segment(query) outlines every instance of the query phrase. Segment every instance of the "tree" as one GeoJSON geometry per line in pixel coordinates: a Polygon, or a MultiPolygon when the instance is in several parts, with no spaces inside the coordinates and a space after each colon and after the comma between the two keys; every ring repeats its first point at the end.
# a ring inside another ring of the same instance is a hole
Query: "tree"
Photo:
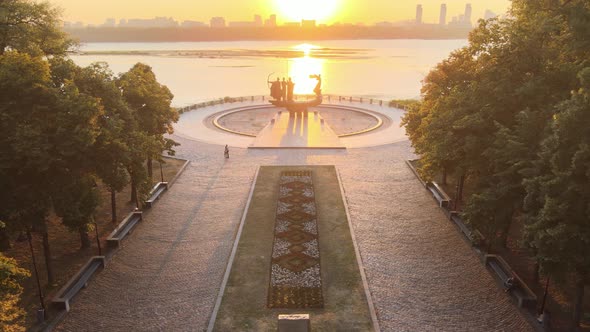
{"type": "Polygon", "coordinates": [[[453,170],[467,175],[473,191],[462,213],[466,221],[487,234],[490,240],[504,244],[513,219],[525,213],[525,244],[531,248],[543,270],[560,277],[573,273],[577,279],[576,307],[573,324],[579,324],[583,285],[588,284],[588,258],[590,198],[588,194],[589,142],[588,130],[590,63],[590,42],[587,37],[590,32],[590,2],[581,0],[513,0],[509,19],[483,21],[470,35],[468,47],[454,53],[428,74],[423,87],[423,99],[419,107],[411,107],[403,120],[413,145],[422,159],[421,174],[431,178],[435,172],[453,170]]]}
{"type": "Polygon", "coordinates": [[[148,177],[152,179],[152,163],[153,159],[159,159],[161,154],[166,150],[170,154],[174,154],[173,147],[179,144],[168,138],[163,137],[166,134],[173,134],[173,129],[172,124],[178,121],[179,116],[177,111],[170,106],[173,95],[167,87],[158,82],[150,66],[140,63],[138,63],[127,72],[121,75],[119,83],[124,98],[134,112],[139,126],[139,130],[143,131],[151,140],[145,146],[147,163],[148,177]]]}
{"type": "Polygon", "coordinates": [[[24,324],[24,311],[19,305],[20,298],[23,290],[19,283],[23,279],[31,275],[26,269],[19,268],[15,260],[4,256],[0,252],[0,330],[10,332],[25,331],[24,324]]]}
{"type": "Polygon", "coordinates": [[[26,0],[4,0],[0,2],[0,56],[8,51],[17,51],[35,56],[62,56],[66,54],[67,50],[75,45],[74,41],[66,37],[65,33],[60,28],[60,14],[59,10],[49,4],[49,2],[43,2],[39,3],[26,0]]]}
{"type": "Polygon", "coordinates": [[[123,99],[120,91],[116,84],[113,74],[106,63],[95,63],[85,68],[79,68],[70,60],[56,59],[51,62],[52,73],[55,78],[56,84],[62,84],[67,79],[72,80],[81,92],[99,98],[103,111],[97,122],[99,130],[92,152],[88,157],[92,162],[93,170],[108,187],[111,193],[111,214],[113,223],[117,222],[116,207],[116,193],[122,190],[129,183],[129,178],[126,168],[131,157],[130,146],[132,133],[137,130],[137,123],[127,104],[123,99]]]}
{"type": "Polygon", "coordinates": [[[590,248],[588,244],[590,238],[590,66],[579,72],[581,88],[572,95],[571,99],[560,104],[552,125],[551,135],[544,140],[540,158],[537,162],[537,175],[526,181],[527,191],[528,224],[525,230],[525,238],[528,244],[536,249],[538,259],[542,270],[560,280],[566,280],[570,273],[575,275],[576,292],[573,321],[575,327],[579,326],[583,306],[584,286],[590,284],[590,248]]]}

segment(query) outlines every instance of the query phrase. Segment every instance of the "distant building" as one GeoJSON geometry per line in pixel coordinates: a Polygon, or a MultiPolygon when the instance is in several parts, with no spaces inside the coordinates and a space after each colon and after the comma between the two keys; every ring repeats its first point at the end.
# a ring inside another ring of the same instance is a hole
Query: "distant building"
{"type": "Polygon", "coordinates": [[[116,20],[113,18],[107,18],[103,24],[102,23],[102,27],[115,27],[116,25],[116,20]]]}
{"type": "Polygon", "coordinates": [[[446,4],[441,4],[440,10],[439,25],[446,25],[447,9],[447,8],[446,4]]]}
{"type": "Polygon", "coordinates": [[[120,19],[119,24],[120,27],[123,27],[127,25],[127,20],[125,19],[120,19]]]}
{"type": "Polygon", "coordinates": [[[484,18],[486,20],[491,19],[493,18],[497,18],[495,17],[499,16],[492,11],[488,9],[485,11],[484,18]]]}
{"type": "Polygon", "coordinates": [[[299,22],[285,22],[283,25],[283,26],[288,27],[300,27],[301,25],[301,23],[299,22]]]}
{"type": "Polygon", "coordinates": [[[125,27],[139,28],[170,27],[177,27],[179,23],[170,17],[156,17],[152,19],[129,19],[124,25],[121,21],[120,26],[125,27]]]}
{"type": "Polygon", "coordinates": [[[277,15],[273,14],[265,21],[265,26],[268,27],[276,27],[277,25],[276,16],[277,15]]]}
{"type": "Polygon", "coordinates": [[[213,28],[222,28],[226,27],[226,23],[224,18],[222,17],[212,17],[210,21],[210,27],[213,28]]]}
{"type": "Polygon", "coordinates": [[[471,26],[472,24],[472,7],[470,3],[467,3],[465,9],[465,13],[463,19],[463,24],[471,26]]]}
{"type": "Polygon", "coordinates": [[[228,23],[228,27],[236,28],[237,27],[252,27],[256,26],[254,21],[233,21],[228,23]]]}
{"type": "Polygon", "coordinates": [[[181,27],[186,28],[205,27],[208,25],[203,22],[188,20],[186,20],[182,22],[181,27]]]}
{"type": "Polygon", "coordinates": [[[69,28],[78,29],[86,27],[84,26],[86,25],[82,22],[78,21],[79,22],[64,22],[64,28],[69,28]]]}
{"type": "Polygon", "coordinates": [[[422,24],[423,16],[423,8],[421,4],[418,4],[416,8],[416,19],[415,23],[418,24],[422,24]]]}
{"type": "Polygon", "coordinates": [[[254,25],[257,27],[261,27],[263,26],[262,17],[259,15],[255,15],[254,18],[254,25]]]}
{"type": "Polygon", "coordinates": [[[302,20],[301,23],[301,27],[306,28],[315,28],[316,26],[316,20],[302,20]]]}
{"type": "Polygon", "coordinates": [[[376,27],[380,27],[385,28],[392,27],[393,25],[393,23],[385,21],[381,22],[379,22],[375,24],[376,27]]]}

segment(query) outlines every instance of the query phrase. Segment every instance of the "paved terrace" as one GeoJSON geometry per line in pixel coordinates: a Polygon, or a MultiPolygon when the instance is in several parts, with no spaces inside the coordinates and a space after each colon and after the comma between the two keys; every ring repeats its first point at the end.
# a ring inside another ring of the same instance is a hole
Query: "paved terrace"
{"type": "Polygon", "coordinates": [[[223,146],[175,137],[182,145],[178,149],[178,155],[193,161],[174,186],[145,217],[107,266],[74,301],[71,311],[56,330],[63,331],[201,331],[205,329],[212,311],[257,165],[336,165],[341,174],[354,228],[382,331],[527,331],[531,329],[525,319],[479,261],[477,256],[439,209],[405,164],[403,160],[414,157],[408,141],[360,149],[315,151],[303,150],[250,150],[243,148],[230,148],[231,159],[223,159],[223,146]]]}

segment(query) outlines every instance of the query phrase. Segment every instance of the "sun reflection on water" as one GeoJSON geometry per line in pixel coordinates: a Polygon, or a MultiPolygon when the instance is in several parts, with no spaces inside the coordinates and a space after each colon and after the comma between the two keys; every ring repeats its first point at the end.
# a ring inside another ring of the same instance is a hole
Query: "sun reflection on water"
{"type": "Polygon", "coordinates": [[[289,75],[295,84],[294,89],[294,94],[312,94],[317,83],[316,79],[310,78],[310,75],[314,75],[321,74],[324,86],[324,60],[312,57],[312,50],[321,48],[317,46],[309,44],[302,44],[292,47],[297,50],[303,51],[304,56],[300,58],[294,58],[289,61],[289,75]]]}

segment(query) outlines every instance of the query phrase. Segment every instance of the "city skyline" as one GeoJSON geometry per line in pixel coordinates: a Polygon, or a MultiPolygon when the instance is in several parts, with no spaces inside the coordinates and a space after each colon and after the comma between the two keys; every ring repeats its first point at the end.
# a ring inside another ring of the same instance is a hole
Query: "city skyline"
{"type": "Polygon", "coordinates": [[[439,22],[440,6],[444,3],[447,7],[447,21],[454,16],[459,16],[463,14],[467,3],[471,3],[473,15],[472,22],[485,17],[486,10],[502,15],[509,9],[509,0],[496,1],[491,3],[480,0],[464,1],[457,1],[423,0],[410,3],[398,3],[387,0],[336,0],[336,5],[331,15],[323,14],[324,18],[311,16],[306,18],[301,12],[299,20],[285,13],[285,5],[281,6],[279,0],[254,0],[247,3],[234,0],[221,0],[205,5],[196,5],[190,0],[170,0],[165,3],[153,0],[145,1],[130,0],[123,3],[112,0],[89,0],[84,2],[69,0],[50,0],[51,3],[63,9],[63,17],[66,22],[81,22],[92,25],[102,25],[108,19],[115,19],[117,23],[122,19],[151,19],[157,17],[173,18],[179,22],[200,22],[207,23],[214,17],[222,17],[228,22],[239,22],[250,21],[255,14],[267,18],[273,14],[277,14],[277,23],[281,24],[306,19],[315,19],[318,24],[351,23],[361,23],[369,25],[381,22],[415,21],[416,6],[421,5],[423,10],[422,19],[423,23],[435,24],[439,22]]]}

